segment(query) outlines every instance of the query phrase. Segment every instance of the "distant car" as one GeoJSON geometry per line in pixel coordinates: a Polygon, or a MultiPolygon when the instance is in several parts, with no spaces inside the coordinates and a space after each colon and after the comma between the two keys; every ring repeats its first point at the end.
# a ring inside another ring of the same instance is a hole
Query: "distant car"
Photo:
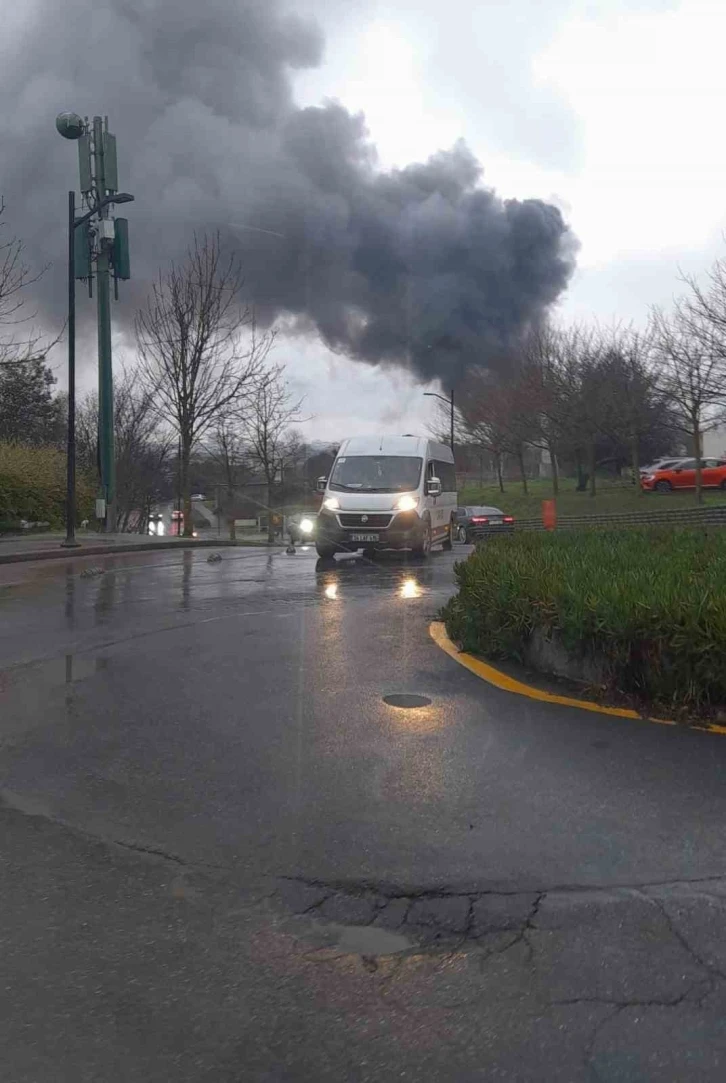
{"type": "Polygon", "coordinates": [[[287,518],[287,531],[293,544],[299,544],[308,541],[312,541],[315,533],[315,515],[306,513],[298,513],[287,518]]]}
{"type": "Polygon", "coordinates": [[[148,525],[148,535],[163,536],[165,532],[165,528],[162,515],[158,513],[153,513],[149,516],[148,525]]]}
{"type": "Polygon", "coordinates": [[[682,457],[677,457],[665,458],[657,460],[649,465],[641,467],[639,472],[641,477],[651,474],[658,470],[668,469],[674,466],[680,461],[682,457]]]}
{"type": "MultiPolygon", "coordinates": [[[[691,489],[696,487],[696,458],[682,458],[669,467],[660,467],[641,477],[641,485],[644,491],[653,491],[665,493],[680,489],[691,489]]],[[[702,484],[704,488],[717,488],[726,489],[726,459],[706,458],[701,460],[702,484]]]]}
{"type": "Polygon", "coordinates": [[[204,501],[206,498],[204,494],[199,493],[191,495],[191,500],[194,501],[204,501]]]}
{"type": "Polygon", "coordinates": [[[481,536],[491,533],[509,533],[513,531],[514,517],[506,514],[501,509],[490,506],[466,506],[456,508],[455,519],[456,536],[459,541],[469,543],[476,539],[477,534],[481,536]]]}

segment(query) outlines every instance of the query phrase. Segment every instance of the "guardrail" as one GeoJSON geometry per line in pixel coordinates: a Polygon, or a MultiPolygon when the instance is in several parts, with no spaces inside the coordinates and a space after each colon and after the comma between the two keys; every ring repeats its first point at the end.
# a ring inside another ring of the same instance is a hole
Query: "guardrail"
{"type": "MultiPolygon", "coordinates": [[[[603,529],[636,528],[646,526],[659,526],[682,527],[694,526],[713,527],[726,527],[726,504],[688,508],[662,509],[643,512],[603,514],[587,516],[576,516],[557,518],[556,529],[603,529]]],[[[518,519],[504,531],[501,527],[491,527],[483,526],[470,530],[471,535],[476,539],[517,531],[542,531],[546,529],[540,518],[518,519]]]]}

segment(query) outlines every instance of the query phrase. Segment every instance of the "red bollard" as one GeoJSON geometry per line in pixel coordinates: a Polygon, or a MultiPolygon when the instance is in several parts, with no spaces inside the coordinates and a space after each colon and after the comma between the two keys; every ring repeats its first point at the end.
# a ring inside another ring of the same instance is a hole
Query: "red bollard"
{"type": "Polygon", "coordinates": [[[542,502],[542,519],[545,530],[554,530],[556,527],[556,500],[546,500],[542,502]]]}

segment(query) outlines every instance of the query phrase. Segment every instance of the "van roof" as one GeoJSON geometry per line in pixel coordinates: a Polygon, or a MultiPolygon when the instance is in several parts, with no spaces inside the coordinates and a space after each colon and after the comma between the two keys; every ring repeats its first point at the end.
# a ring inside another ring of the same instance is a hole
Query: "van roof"
{"type": "Polygon", "coordinates": [[[338,455],[367,455],[418,456],[423,458],[429,455],[447,462],[453,462],[452,450],[446,445],[440,444],[426,437],[408,435],[402,436],[382,435],[350,438],[342,441],[339,450],[338,455]]]}

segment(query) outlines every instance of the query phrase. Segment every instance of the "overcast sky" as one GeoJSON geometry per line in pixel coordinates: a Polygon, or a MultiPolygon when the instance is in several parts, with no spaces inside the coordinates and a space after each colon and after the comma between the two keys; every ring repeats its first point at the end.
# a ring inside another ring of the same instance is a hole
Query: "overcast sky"
{"type": "MultiPolygon", "coordinates": [[[[699,273],[724,252],[726,143],[721,137],[726,76],[721,50],[726,36],[726,7],[721,0],[549,0],[493,0],[474,6],[464,0],[388,0],[384,3],[351,1],[344,21],[336,3],[321,4],[327,41],[325,65],[296,78],[297,97],[308,102],[332,94],[352,109],[362,109],[384,164],[403,164],[463,136],[483,165],[485,180],[505,196],[537,196],[559,205],[581,242],[577,272],[557,312],[562,319],[643,320],[650,304],[668,304],[676,291],[678,268],[699,273]]],[[[429,404],[413,388],[405,404],[424,421],[429,404]]],[[[387,395],[387,377],[379,377],[381,396],[387,395]]],[[[365,389],[373,396],[368,373],[365,389]]],[[[399,385],[393,395],[404,398],[399,385]]]]}
{"type": "MultiPolygon", "coordinates": [[[[292,72],[293,95],[297,106],[319,105],[324,99],[337,99],[350,113],[362,112],[382,170],[423,160],[463,138],[484,169],[483,180],[503,198],[538,199],[558,206],[580,243],[575,274],[557,306],[559,319],[643,320],[651,303],[667,304],[676,290],[678,267],[700,273],[723,249],[726,144],[721,136],[726,70],[721,54],[726,35],[726,7],[721,0],[496,0],[473,6],[468,0],[301,0],[293,10],[319,20],[324,40],[321,63],[292,72]]],[[[287,363],[296,391],[306,396],[309,435],[333,439],[354,431],[408,431],[426,426],[432,410],[419,385],[404,372],[347,361],[315,339],[282,341],[277,358],[287,363]]],[[[316,44],[311,38],[304,64],[314,63],[316,44]]],[[[85,108],[63,100],[57,107],[85,108]]]]}

